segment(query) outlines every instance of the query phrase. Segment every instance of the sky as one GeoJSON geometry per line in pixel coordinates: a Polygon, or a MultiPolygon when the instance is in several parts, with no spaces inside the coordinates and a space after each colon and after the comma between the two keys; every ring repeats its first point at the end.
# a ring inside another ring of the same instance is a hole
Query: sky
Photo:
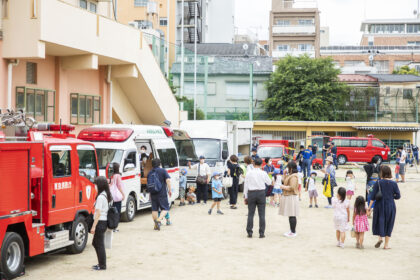
{"type": "MultiPolygon", "coordinates": [[[[362,33],[360,31],[361,21],[365,19],[411,18],[414,18],[413,11],[417,10],[418,0],[318,0],[318,9],[320,10],[321,26],[329,26],[330,30],[330,45],[359,45],[362,33]]],[[[271,9],[271,0],[235,0],[235,26],[240,33],[246,33],[247,29],[257,33],[260,40],[268,40],[269,13],[271,9]]]]}

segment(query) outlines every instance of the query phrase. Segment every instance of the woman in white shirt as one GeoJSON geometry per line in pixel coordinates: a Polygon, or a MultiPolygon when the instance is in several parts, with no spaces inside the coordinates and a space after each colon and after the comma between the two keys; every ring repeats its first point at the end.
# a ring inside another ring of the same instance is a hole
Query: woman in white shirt
{"type": "Polygon", "coordinates": [[[95,249],[97,256],[98,260],[98,264],[91,267],[95,270],[106,270],[106,254],[104,241],[105,233],[107,229],[107,216],[109,208],[109,203],[113,200],[110,192],[107,178],[100,176],[94,181],[97,186],[98,194],[96,199],[95,206],[94,221],[90,233],[94,235],[92,244],[95,249]]]}
{"type": "Polygon", "coordinates": [[[200,162],[196,164],[192,165],[191,166],[191,162],[188,163],[189,167],[189,169],[198,169],[196,182],[197,186],[197,203],[200,203],[201,199],[202,196],[203,198],[204,204],[206,204],[208,197],[208,185],[210,181],[211,175],[211,171],[209,165],[205,162],[205,158],[204,156],[200,156],[200,162]]]}

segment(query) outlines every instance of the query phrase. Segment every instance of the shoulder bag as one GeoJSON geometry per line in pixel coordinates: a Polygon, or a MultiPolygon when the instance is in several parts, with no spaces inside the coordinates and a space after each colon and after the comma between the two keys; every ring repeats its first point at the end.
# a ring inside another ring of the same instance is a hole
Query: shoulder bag
{"type": "Polygon", "coordinates": [[[378,179],[378,183],[377,181],[379,189],[375,196],[375,200],[378,201],[382,199],[383,195],[381,189],[380,182],[378,179]]]}
{"type": "Polygon", "coordinates": [[[207,175],[200,175],[200,162],[198,165],[198,172],[196,180],[196,183],[202,185],[207,184],[207,175]]]}

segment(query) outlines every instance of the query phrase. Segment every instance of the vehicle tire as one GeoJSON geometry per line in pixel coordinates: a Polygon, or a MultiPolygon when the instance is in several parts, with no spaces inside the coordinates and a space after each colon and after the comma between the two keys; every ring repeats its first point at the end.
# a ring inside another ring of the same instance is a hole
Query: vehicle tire
{"type": "Polygon", "coordinates": [[[342,165],[346,164],[347,160],[346,156],[342,155],[339,155],[337,159],[339,165],[342,165]]]}
{"type": "Polygon", "coordinates": [[[121,220],[125,222],[130,222],[134,219],[136,212],[137,209],[136,202],[135,198],[131,195],[129,195],[127,199],[126,206],[126,210],[122,215],[121,220]]]}
{"type": "Polygon", "coordinates": [[[319,163],[315,163],[313,167],[314,170],[320,170],[322,168],[320,164],[319,163]]]}
{"type": "Polygon", "coordinates": [[[74,240],[74,244],[70,246],[67,247],[67,251],[70,253],[74,254],[78,254],[82,252],[85,248],[87,243],[88,237],[88,228],[85,217],[79,214],[73,223],[70,234],[70,240],[74,240]]]}
{"type": "MultiPolygon", "coordinates": [[[[375,155],[379,158],[377,163],[378,165],[382,164],[383,160],[383,158],[381,156],[377,155],[375,155]]],[[[372,161],[373,163],[373,159],[372,157],[372,161]]]]}
{"type": "Polygon", "coordinates": [[[25,254],[24,244],[22,239],[20,235],[14,232],[6,232],[1,248],[1,252],[0,253],[1,257],[0,264],[0,270],[4,275],[8,279],[12,279],[17,277],[21,275],[24,269],[24,265],[23,265],[25,254]]]}

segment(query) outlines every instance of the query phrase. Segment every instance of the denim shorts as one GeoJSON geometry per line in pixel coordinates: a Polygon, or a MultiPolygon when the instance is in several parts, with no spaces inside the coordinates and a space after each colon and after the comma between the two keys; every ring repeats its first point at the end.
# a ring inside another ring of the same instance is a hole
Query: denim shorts
{"type": "Polygon", "coordinates": [[[154,196],[152,195],[151,199],[152,207],[152,211],[163,211],[161,210],[169,211],[169,204],[168,197],[166,196],[158,195],[154,196]]]}

